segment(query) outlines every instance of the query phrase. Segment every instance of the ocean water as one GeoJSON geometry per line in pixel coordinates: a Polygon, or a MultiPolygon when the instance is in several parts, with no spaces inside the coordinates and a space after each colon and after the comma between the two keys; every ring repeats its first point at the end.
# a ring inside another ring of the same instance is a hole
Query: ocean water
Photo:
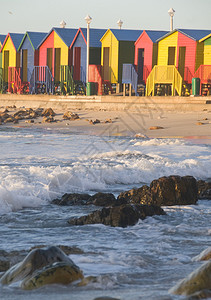
{"type": "Polygon", "coordinates": [[[91,300],[100,296],[111,296],[121,299],[184,299],[184,297],[172,296],[167,291],[178,281],[200,266],[201,262],[193,262],[192,258],[208,247],[211,241],[211,209],[209,200],[200,201],[194,206],[163,207],[167,215],[147,218],[132,227],[122,228],[112,228],[104,225],[70,226],[66,222],[70,217],[85,215],[97,208],[90,206],[61,207],[50,204],[52,200],[70,192],[84,192],[92,194],[98,191],[115,193],[116,197],[120,192],[149,183],[154,179],[170,175],[192,175],[198,179],[211,180],[211,145],[205,141],[174,139],[155,139],[85,135],[73,133],[68,129],[35,129],[0,127],[0,224],[1,250],[27,250],[36,245],[58,245],[77,246],[83,250],[84,254],[69,256],[83,271],[85,276],[93,275],[97,277],[97,281],[84,287],[77,287],[73,284],[68,286],[49,286],[33,291],[22,291],[17,284],[10,286],[0,286],[0,299],[75,299],[91,300]]]}

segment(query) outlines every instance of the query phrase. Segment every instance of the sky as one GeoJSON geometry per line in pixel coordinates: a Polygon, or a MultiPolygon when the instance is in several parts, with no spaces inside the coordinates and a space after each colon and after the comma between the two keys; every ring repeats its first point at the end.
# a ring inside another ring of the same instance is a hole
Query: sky
{"type": "Polygon", "coordinates": [[[173,7],[175,11],[174,22],[174,28],[199,29],[211,29],[211,19],[210,15],[211,9],[211,0],[119,0],[0,0],[0,34],[6,34],[9,32],[25,33],[27,31],[34,31],[49,32],[52,27],[59,27],[62,20],[66,22],[68,28],[73,28],[86,27],[85,17],[88,13],[92,18],[91,28],[118,28],[117,22],[119,19],[123,20],[123,29],[137,29],[170,30],[170,18],[168,14],[168,10],[173,7]]]}

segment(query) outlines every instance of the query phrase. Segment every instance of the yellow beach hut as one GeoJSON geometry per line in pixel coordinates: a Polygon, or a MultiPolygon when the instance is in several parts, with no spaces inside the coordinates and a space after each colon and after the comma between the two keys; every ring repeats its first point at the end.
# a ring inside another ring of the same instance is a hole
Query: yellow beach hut
{"type": "Polygon", "coordinates": [[[101,53],[101,64],[103,67],[103,79],[109,81],[114,84],[122,83],[122,72],[123,64],[127,63],[132,64],[134,63],[135,49],[135,42],[142,33],[142,30],[108,29],[104,35],[101,39],[102,44],[101,53]]]}
{"type": "Polygon", "coordinates": [[[17,52],[17,50],[24,36],[24,34],[14,33],[8,33],[5,39],[1,49],[0,51],[2,54],[2,58],[3,76],[4,82],[8,82],[8,68],[11,67],[20,67],[20,53],[17,52]]]}

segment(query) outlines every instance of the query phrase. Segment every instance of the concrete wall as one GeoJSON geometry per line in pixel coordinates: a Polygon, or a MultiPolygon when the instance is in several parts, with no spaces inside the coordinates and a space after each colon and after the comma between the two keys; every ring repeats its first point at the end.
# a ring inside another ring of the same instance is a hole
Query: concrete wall
{"type": "Polygon", "coordinates": [[[136,111],[141,109],[149,111],[150,110],[180,111],[205,111],[203,110],[211,111],[211,96],[207,97],[133,97],[111,96],[92,96],[88,97],[84,96],[67,96],[45,95],[27,95],[5,94],[0,94],[0,107],[12,106],[14,105],[17,107],[36,108],[40,107],[43,108],[52,107],[53,109],[64,110],[78,109],[97,110],[105,110],[112,111],[125,110],[136,111]]]}

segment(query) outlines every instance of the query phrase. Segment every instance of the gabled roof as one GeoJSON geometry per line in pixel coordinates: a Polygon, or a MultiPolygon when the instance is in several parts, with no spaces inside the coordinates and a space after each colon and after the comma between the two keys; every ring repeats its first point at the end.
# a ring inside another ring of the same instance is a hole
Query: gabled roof
{"type": "Polygon", "coordinates": [[[146,30],[146,32],[152,41],[153,43],[157,42],[158,38],[159,39],[168,33],[168,31],[162,31],[150,30],[146,30]]]}
{"type": "Polygon", "coordinates": [[[159,41],[176,32],[179,32],[196,41],[198,41],[202,39],[202,38],[206,36],[210,33],[211,33],[211,30],[205,30],[189,29],[175,29],[159,39],[157,40],[159,41]]]}
{"type": "Polygon", "coordinates": [[[17,52],[17,50],[24,36],[24,34],[14,33],[8,33],[6,37],[2,46],[1,50],[1,52],[8,38],[10,37],[13,44],[17,52]]]}
{"type": "MultiPolygon", "coordinates": [[[[141,34],[142,34],[143,30],[138,30],[116,29],[108,29],[106,33],[105,34],[109,31],[111,31],[114,35],[118,41],[133,41],[135,42],[141,34]]],[[[100,39],[102,40],[105,35],[100,39]]]]}
{"type": "Polygon", "coordinates": [[[206,40],[211,37],[211,33],[201,39],[200,40],[199,42],[202,42],[206,40]]]}
{"type": "Polygon", "coordinates": [[[137,40],[136,40],[135,44],[138,43],[138,42],[144,33],[146,33],[149,37],[153,43],[156,43],[158,39],[159,39],[168,33],[168,31],[164,31],[148,30],[144,30],[137,40]]]}
{"type": "Polygon", "coordinates": [[[6,39],[6,35],[0,35],[0,44],[2,45],[3,44],[5,39],[6,39]]]}
{"type": "Polygon", "coordinates": [[[33,49],[36,50],[39,44],[47,34],[48,33],[38,32],[29,32],[27,31],[24,36],[19,46],[18,51],[20,51],[20,49],[22,46],[24,42],[26,37],[28,37],[29,40],[31,44],[33,49]]]}
{"type": "MultiPolygon", "coordinates": [[[[107,30],[106,29],[102,29],[90,28],[90,47],[94,47],[101,48],[101,44],[100,40],[103,36],[107,30]]],[[[81,33],[84,39],[85,43],[87,43],[87,29],[85,28],[79,28],[79,29],[70,47],[72,47],[77,38],[79,34],[80,33],[81,33]]]]}
{"type": "Polygon", "coordinates": [[[70,47],[75,36],[78,30],[79,29],[67,28],[59,28],[53,27],[50,31],[44,38],[38,46],[37,48],[39,48],[52,32],[55,31],[62,40],[67,46],[68,47],[70,47]]]}

